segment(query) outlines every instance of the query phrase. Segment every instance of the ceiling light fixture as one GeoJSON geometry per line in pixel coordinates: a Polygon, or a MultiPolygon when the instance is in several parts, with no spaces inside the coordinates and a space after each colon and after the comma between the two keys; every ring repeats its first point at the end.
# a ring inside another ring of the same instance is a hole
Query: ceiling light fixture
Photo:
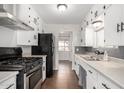
{"type": "Polygon", "coordinates": [[[65,4],[58,4],[57,7],[58,10],[63,12],[64,11],[69,7],[65,4]]]}

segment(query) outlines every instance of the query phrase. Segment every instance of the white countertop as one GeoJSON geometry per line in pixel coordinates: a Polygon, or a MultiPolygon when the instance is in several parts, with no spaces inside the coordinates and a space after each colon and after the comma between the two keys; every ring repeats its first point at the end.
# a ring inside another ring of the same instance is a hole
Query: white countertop
{"type": "Polygon", "coordinates": [[[0,83],[14,76],[18,74],[18,71],[0,71],[0,83]]]}
{"type": "Polygon", "coordinates": [[[113,82],[115,83],[122,88],[124,88],[124,62],[119,62],[111,60],[112,61],[87,61],[80,56],[85,56],[87,55],[75,54],[75,56],[76,56],[84,62],[88,64],[88,65],[92,67],[99,72],[108,78],[113,82]]]}

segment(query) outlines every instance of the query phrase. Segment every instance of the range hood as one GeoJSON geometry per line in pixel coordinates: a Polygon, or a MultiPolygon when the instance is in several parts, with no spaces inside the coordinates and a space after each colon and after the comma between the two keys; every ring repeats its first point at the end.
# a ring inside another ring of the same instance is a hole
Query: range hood
{"type": "MultiPolygon", "coordinates": [[[[14,30],[25,30],[29,31],[30,29],[30,31],[35,29],[30,26],[26,24],[14,16],[8,12],[2,7],[0,7],[0,26],[6,27],[14,30]]],[[[3,6],[3,5],[2,4],[2,6],[3,6]]]]}

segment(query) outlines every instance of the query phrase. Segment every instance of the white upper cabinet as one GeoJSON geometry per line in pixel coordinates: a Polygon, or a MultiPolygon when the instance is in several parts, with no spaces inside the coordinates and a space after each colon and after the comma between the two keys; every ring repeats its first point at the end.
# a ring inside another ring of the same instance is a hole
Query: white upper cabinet
{"type": "Polygon", "coordinates": [[[100,29],[102,30],[96,32],[96,47],[104,47],[104,29],[100,29]]]}
{"type": "Polygon", "coordinates": [[[34,19],[36,16],[36,14],[32,6],[28,4],[17,4],[16,7],[16,12],[15,10],[16,14],[16,18],[17,17],[25,23],[29,25],[35,29],[35,25],[36,25],[34,21],[36,21],[34,19]]]}
{"type": "MultiPolygon", "coordinates": [[[[91,8],[89,12],[82,22],[83,22],[82,25],[83,23],[82,27],[86,30],[83,32],[85,32],[83,37],[85,38],[84,41],[85,39],[85,44],[83,44],[87,46],[100,47],[104,47],[104,40],[105,42],[104,37],[105,39],[104,34],[104,30],[103,30],[99,32],[95,30],[97,29],[93,28],[89,28],[88,26],[92,25],[93,21],[97,20],[97,18],[98,20],[100,16],[104,14],[104,12],[106,12],[111,5],[109,4],[106,5],[102,4],[98,4],[96,5],[95,5],[91,8]],[[103,36],[100,36],[101,35],[103,36]]],[[[102,20],[103,22],[104,18],[104,16],[102,20]]],[[[82,36],[81,37],[82,39],[82,36]]]]}
{"type": "Polygon", "coordinates": [[[38,33],[34,31],[18,31],[17,34],[17,45],[28,45],[29,46],[34,45],[38,45],[38,33]]]}
{"type": "Polygon", "coordinates": [[[119,40],[119,44],[120,46],[124,46],[124,5],[120,5],[121,7],[121,19],[119,23],[117,23],[121,26],[117,28],[122,31],[119,32],[119,38],[120,36],[119,40]]]}
{"type": "Polygon", "coordinates": [[[80,31],[77,31],[73,32],[73,46],[80,46],[80,40],[81,36],[80,35],[80,31]]]}
{"type": "Polygon", "coordinates": [[[80,45],[83,46],[85,45],[85,30],[82,24],[81,27],[80,32],[78,38],[80,35],[80,39],[79,42],[80,40],[80,45]]]}
{"type": "MultiPolygon", "coordinates": [[[[94,26],[94,32],[95,30],[94,35],[94,46],[92,46],[96,48],[100,47],[104,47],[104,15],[103,14],[98,17],[96,18],[98,19],[93,20],[94,24],[96,22],[99,22],[100,20],[101,24],[99,26],[92,24],[93,28],[94,26]]],[[[96,23],[96,24],[97,24],[98,23],[96,23]]]]}
{"type": "Polygon", "coordinates": [[[25,4],[18,4],[20,5],[16,5],[16,9],[17,7],[16,12],[18,13],[16,13],[17,15],[16,16],[27,24],[34,28],[34,31],[17,31],[17,45],[38,45],[38,32],[39,34],[42,29],[41,25],[42,25],[40,17],[36,11],[35,11],[31,5],[25,4]]]}
{"type": "Polygon", "coordinates": [[[93,46],[94,44],[94,29],[93,28],[88,26],[85,31],[85,45],[88,46],[93,46]]]}
{"type": "Polygon", "coordinates": [[[122,5],[113,5],[105,12],[104,21],[104,26],[105,36],[104,34],[105,38],[105,46],[118,46],[119,45],[119,41],[120,35],[119,37],[120,29],[120,23],[122,19],[122,5]]]}
{"type": "Polygon", "coordinates": [[[27,24],[30,24],[29,20],[30,22],[30,6],[26,4],[21,5],[23,4],[17,4],[16,7],[16,12],[15,10],[16,14],[16,18],[17,17],[21,20],[27,24]]]}

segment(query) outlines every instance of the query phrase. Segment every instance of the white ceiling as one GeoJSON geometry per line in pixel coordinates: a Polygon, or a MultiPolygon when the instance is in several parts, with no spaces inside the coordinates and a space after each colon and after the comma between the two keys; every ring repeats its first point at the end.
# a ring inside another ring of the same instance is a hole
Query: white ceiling
{"type": "Polygon", "coordinates": [[[91,4],[68,4],[68,9],[66,11],[62,12],[58,11],[57,8],[57,4],[33,4],[33,6],[35,9],[40,15],[45,22],[45,23],[52,24],[80,24],[83,18],[88,12],[93,5],[91,4]]]}

